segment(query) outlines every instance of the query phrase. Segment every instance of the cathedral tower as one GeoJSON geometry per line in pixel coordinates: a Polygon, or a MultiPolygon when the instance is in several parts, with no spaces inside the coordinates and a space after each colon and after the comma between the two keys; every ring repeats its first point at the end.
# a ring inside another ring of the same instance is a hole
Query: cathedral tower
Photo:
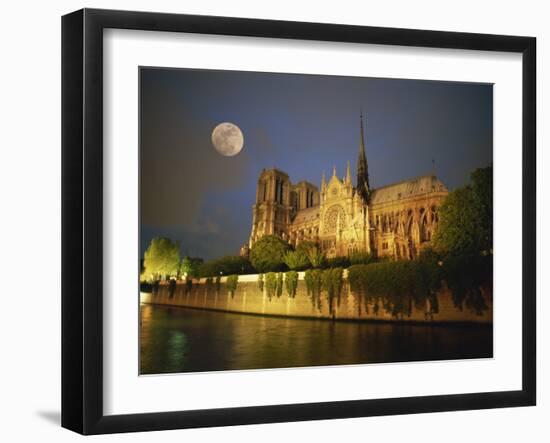
{"type": "Polygon", "coordinates": [[[359,152],[357,170],[357,190],[359,194],[366,203],[368,203],[370,195],[370,190],[368,169],[368,165],[366,157],[365,148],[364,136],[363,121],[362,110],[360,116],[360,135],[359,152]]]}
{"type": "Polygon", "coordinates": [[[265,235],[276,235],[286,240],[288,237],[288,229],[290,222],[292,206],[291,201],[291,184],[287,174],[276,169],[263,170],[260,175],[257,186],[256,198],[256,202],[253,207],[253,218],[252,233],[250,239],[249,246],[252,247],[256,240],[265,235]]]}

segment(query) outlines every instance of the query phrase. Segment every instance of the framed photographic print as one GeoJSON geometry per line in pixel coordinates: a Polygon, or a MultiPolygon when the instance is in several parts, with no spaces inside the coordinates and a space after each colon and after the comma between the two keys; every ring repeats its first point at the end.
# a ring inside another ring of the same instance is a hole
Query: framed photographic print
{"type": "Polygon", "coordinates": [[[536,398],[535,289],[535,73],[535,38],[216,17],[84,9],[62,17],[62,157],[63,163],[62,426],[84,434],[93,434],[535,405],[536,398]]]}

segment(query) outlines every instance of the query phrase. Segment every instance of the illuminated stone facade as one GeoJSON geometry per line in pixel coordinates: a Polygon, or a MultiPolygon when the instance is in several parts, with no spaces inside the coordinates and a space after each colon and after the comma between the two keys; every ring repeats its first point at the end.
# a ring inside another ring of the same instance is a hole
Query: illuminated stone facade
{"type": "Polygon", "coordinates": [[[403,258],[410,259],[415,257],[419,251],[429,245],[438,224],[438,208],[448,192],[446,186],[433,175],[423,176],[371,190],[369,183],[368,166],[365,151],[363,124],[361,117],[359,153],[355,187],[353,183],[349,161],[344,178],[338,178],[335,167],[329,181],[323,175],[320,189],[313,184],[303,181],[293,185],[285,172],[276,169],[262,170],[258,181],[256,199],[253,209],[252,230],[248,245],[241,250],[244,255],[261,236],[272,234],[277,235],[294,246],[305,240],[316,242],[327,257],[345,256],[355,251],[371,252],[378,256],[388,256],[398,259],[403,258]]]}

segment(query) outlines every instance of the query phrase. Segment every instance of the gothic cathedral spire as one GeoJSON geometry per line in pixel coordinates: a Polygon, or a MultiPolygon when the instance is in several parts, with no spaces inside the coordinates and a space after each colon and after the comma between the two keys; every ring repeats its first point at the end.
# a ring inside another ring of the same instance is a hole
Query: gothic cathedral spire
{"type": "Polygon", "coordinates": [[[363,121],[362,110],[360,113],[360,136],[359,153],[357,169],[357,189],[359,194],[365,202],[368,202],[370,191],[369,179],[368,170],[368,165],[365,152],[364,132],[363,125],[363,121]]]}
{"type": "Polygon", "coordinates": [[[351,186],[352,184],[351,174],[350,163],[348,159],[347,165],[345,181],[345,184],[351,186]]]}

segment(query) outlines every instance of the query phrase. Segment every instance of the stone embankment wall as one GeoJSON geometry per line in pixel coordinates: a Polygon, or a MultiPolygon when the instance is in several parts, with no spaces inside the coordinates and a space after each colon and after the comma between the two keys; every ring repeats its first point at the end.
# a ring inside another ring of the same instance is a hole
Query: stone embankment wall
{"type": "Polygon", "coordinates": [[[241,275],[233,296],[227,289],[227,277],[222,277],[219,286],[215,282],[208,284],[205,279],[195,280],[191,287],[181,280],[171,290],[169,282],[161,282],[156,293],[141,293],[141,303],[147,303],[252,314],[315,318],[357,320],[372,320],[430,322],[462,322],[491,323],[493,315],[492,297],[484,293],[484,298],[488,308],[480,316],[467,308],[460,310],[455,307],[449,289],[442,289],[438,294],[438,313],[428,314],[429,305],[422,309],[413,308],[410,316],[404,315],[396,318],[382,308],[376,313],[372,305],[359,304],[356,296],[350,292],[348,283],[345,279],[339,306],[334,302],[334,310],[330,313],[327,294],[323,291],[320,298],[322,306],[317,306],[308,295],[303,273],[299,273],[296,297],[289,297],[284,286],[282,295],[269,298],[265,288],[261,291],[258,282],[258,275],[241,275]]]}

